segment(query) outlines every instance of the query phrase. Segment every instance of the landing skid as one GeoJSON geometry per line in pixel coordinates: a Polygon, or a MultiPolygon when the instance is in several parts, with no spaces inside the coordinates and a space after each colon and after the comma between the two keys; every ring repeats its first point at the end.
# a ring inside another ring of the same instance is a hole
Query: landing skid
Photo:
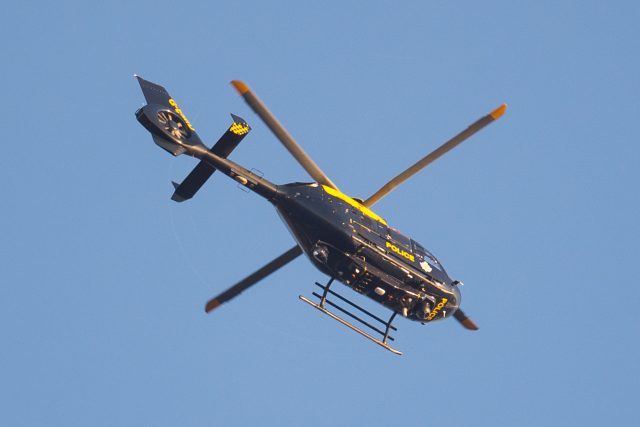
{"type": "Polygon", "coordinates": [[[323,290],[323,295],[313,292],[313,295],[320,300],[319,304],[314,302],[304,296],[300,295],[299,298],[303,301],[319,310],[330,317],[346,326],[393,353],[399,355],[403,353],[390,346],[387,342],[389,340],[394,341],[393,337],[389,335],[390,330],[398,330],[391,324],[397,313],[394,312],[388,321],[383,320],[329,289],[334,279],[331,279],[325,287],[317,282],[314,284],[323,290]],[[375,320],[386,326],[384,331],[372,325],[368,322],[360,318],[327,298],[328,293],[334,296],[375,320]],[[349,322],[333,313],[326,308],[325,304],[334,308],[354,319],[373,331],[383,336],[382,341],[349,322]]]}

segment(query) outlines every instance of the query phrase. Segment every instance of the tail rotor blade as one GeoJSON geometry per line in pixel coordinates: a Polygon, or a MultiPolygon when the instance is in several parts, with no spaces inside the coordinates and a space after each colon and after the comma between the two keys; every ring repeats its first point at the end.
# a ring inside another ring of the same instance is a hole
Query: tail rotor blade
{"type": "Polygon", "coordinates": [[[205,309],[207,313],[211,312],[222,304],[232,299],[267,276],[285,265],[303,253],[300,247],[296,245],[258,270],[236,284],[226,290],[207,302],[205,309]]]}
{"type": "Polygon", "coordinates": [[[469,330],[478,330],[479,328],[470,318],[465,315],[466,314],[459,309],[454,313],[454,318],[461,323],[463,327],[469,330]]]}
{"type": "Polygon", "coordinates": [[[502,116],[507,108],[506,103],[502,105],[490,113],[482,117],[468,127],[432,152],[398,175],[386,184],[364,202],[365,206],[370,207],[388,194],[394,189],[402,183],[440,157],[470,137],[474,134],[502,116]]]}
{"type": "Polygon", "coordinates": [[[328,186],[337,190],[338,188],[308,155],[264,104],[251,90],[244,82],[234,79],[231,83],[252,109],[263,121],[291,154],[313,179],[319,183],[328,186]]]}

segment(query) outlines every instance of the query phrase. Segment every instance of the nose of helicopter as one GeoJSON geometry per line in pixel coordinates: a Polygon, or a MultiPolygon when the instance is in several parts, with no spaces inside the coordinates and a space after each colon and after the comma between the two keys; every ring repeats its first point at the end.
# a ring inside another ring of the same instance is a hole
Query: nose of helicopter
{"type": "Polygon", "coordinates": [[[453,312],[458,309],[461,303],[461,292],[458,286],[462,283],[458,281],[453,281],[450,286],[453,297],[450,301],[450,305],[447,311],[447,318],[449,314],[453,312]]]}

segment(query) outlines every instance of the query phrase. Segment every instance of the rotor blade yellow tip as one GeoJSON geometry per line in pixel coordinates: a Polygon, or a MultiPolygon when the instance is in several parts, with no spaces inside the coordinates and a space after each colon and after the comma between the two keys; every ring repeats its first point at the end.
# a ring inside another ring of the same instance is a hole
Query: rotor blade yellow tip
{"type": "Polygon", "coordinates": [[[249,91],[249,87],[243,82],[239,80],[232,80],[231,83],[234,88],[242,95],[243,95],[249,91]]]}
{"type": "Polygon", "coordinates": [[[499,119],[505,112],[507,108],[507,104],[503,104],[489,114],[495,120],[499,119]]]}
{"type": "Polygon", "coordinates": [[[208,313],[212,311],[216,308],[221,305],[221,302],[216,298],[215,298],[211,300],[206,304],[205,311],[208,313]]]}

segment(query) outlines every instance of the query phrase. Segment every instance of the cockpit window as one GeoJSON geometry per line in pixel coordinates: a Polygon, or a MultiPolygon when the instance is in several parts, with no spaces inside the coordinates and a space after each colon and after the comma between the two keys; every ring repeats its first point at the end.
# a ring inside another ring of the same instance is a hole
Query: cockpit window
{"type": "Polygon", "coordinates": [[[443,268],[437,258],[416,241],[412,241],[414,246],[414,252],[421,257],[431,265],[438,269],[443,271],[443,268]]]}

